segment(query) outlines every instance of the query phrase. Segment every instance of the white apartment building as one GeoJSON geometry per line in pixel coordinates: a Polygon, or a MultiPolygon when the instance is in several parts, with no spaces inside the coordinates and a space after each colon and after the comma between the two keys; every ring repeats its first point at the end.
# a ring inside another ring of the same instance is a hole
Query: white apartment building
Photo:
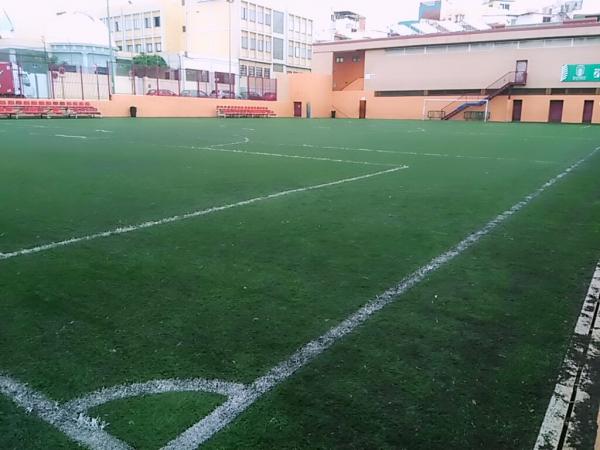
{"type": "MultiPolygon", "coordinates": [[[[310,71],[314,30],[314,23],[312,19],[276,6],[277,2],[251,2],[243,0],[133,0],[111,10],[110,23],[116,48],[126,56],[158,53],[169,62],[176,60],[187,68],[212,71],[237,73],[242,76],[252,76],[270,78],[275,71],[288,73],[310,71]]],[[[100,14],[104,23],[108,22],[105,11],[100,14]]]]}

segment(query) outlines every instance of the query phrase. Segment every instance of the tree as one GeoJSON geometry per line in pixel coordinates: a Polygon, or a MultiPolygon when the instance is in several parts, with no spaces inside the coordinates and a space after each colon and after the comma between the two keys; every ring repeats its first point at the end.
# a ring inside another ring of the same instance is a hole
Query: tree
{"type": "Polygon", "coordinates": [[[161,56],[157,55],[151,55],[141,54],[134,57],[133,60],[134,65],[140,66],[153,67],[167,67],[167,63],[161,56]]]}

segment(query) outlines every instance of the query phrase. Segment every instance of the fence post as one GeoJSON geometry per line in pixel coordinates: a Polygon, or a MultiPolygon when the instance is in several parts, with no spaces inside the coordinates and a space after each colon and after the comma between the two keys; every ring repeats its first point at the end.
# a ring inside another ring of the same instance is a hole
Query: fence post
{"type": "Polygon", "coordinates": [[[55,88],[54,77],[54,73],[51,69],[50,63],[49,65],[48,63],[48,68],[49,78],[51,85],[51,89],[52,99],[55,99],[55,88]]]}
{"type": "Polygon", "coordinates": [[[100,100],[100,88],[99,79],[98,66],[96,65],[95,69],[96,73],[97,89],[97,99],[100,100]]]}
{"type": "Polygon", "coordinates": [[[83,67],[84,66],[80,65],[80,76],[81,88],[82,100],[85,100],[84,86],[83,73],[83,67]]]}
{"type": "MultiPolygon", "coordinates": [[[[112,100],[111,78],[111,71],[110,62],[107,61],[107,76],[108,94],[109,100],[112,100]]],[[[116,86],[112,86],[113,88],[116,86]]]]}
{"type": "Polygon", "coordinates": [[[161,96],[160,95],[160,91],[159,76],[159,66],[156,66],[156,87],[157,95],[161,96]]]}

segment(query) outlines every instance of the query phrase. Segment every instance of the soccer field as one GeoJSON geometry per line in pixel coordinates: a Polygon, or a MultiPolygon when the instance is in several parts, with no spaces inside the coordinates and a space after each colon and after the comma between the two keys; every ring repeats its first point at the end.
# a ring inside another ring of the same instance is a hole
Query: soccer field
{"type": "MultiPolygon", "coordinates": [[[[343,449],[533,449],[600,253],[600,127],[572,125],[324,120],[94,119],[0,121],[0,449],[126,449],[193,448],[343,449]]],[[[592,446],[597,400],[579,426],[583,445],[592,446]]]]}

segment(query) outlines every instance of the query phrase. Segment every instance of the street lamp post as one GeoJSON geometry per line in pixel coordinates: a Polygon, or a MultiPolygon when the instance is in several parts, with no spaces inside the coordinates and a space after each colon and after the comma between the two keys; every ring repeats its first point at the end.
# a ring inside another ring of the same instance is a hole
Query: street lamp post
{"type": "Polygon", "coordinates": [[[113,67],[113,70],[111,70],[110,65],[114,59],[114,54],[112,40],[112,29],[110,9],[110,0],[106,0],[107,18],[108,32],[109,40],[108,45],[109,43],[109,60],[107,63],[107,70],[109,71],[111,78],[111,88],[109,92],[109,98],[112,98],[112,96],[115,92],[115,76],[114,71],[117,67],[113,67]]]}

